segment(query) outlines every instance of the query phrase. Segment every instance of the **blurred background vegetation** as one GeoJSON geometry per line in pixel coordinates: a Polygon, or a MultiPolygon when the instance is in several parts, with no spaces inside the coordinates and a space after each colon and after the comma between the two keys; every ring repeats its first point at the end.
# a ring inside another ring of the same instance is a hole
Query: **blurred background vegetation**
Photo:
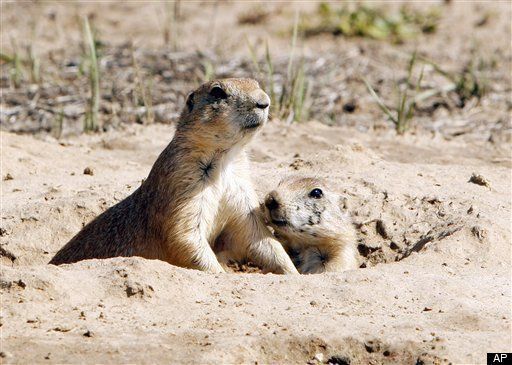
{"type": "Polygon", "coordinates": [[[399,134],[428,132],[452,138],[463,135],[491,141],[510,141],[511,82],[510,6],[505,3],[460,3],[448,1],[417,3],[398,3],[353,1],[340,3],[249,3],[230,1],[207,1],[190,3],[178,0],[165,2],[95,3],[42,2],[2,3],[1,83],[2,93],[0,123],[2,129],[24,133],[49,133],[55,137],[86,132],[100,133],[131,123],[172,123],[178,118],[186,94],[200,83],[213,78],[228,77],[252,77],[258,79],[272,99],[271,117],[289,124],[317,120],[330,125],[343,125],[363,131],[387,131],[399,134]]]}

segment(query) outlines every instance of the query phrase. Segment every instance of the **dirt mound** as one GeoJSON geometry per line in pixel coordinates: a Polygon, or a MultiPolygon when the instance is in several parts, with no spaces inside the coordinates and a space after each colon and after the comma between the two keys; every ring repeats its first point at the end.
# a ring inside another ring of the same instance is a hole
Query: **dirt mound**
{"type": "MultiPolygon", "coordinates": [[[[132,258],[87,261],[59,267],[45,265],[53,254],[89,220],[133,191],[147,174],[155,158],[172,137],[172,126],[131,127],[123,131],[58,141],[2,133],[3,196],[1,241],[2,271],[2,356],[5,363],[119,362],[236,363],[406,363],[483,362],[487,351],[505,351],[510,343],[510,168],[491,165],[492,153],[468,163],[468,155],[460,157],[466,164],[451,163],[396,161],[396,137],[379,136],[384,153],[377,151],[358,133],[342,128],[330,128],[314,123],[292,126],[272,122],[252,146],[254,180],[261,198],[283,177],[292,174],[324,176],[346,198],[344,206],[352,215],[357,228],[362,268],[341,274],[282,276],[248,273],[254,267],[234,266],[238,273],[214,275],[174,267],[163,262],[132,258]],[[484,176],[490,187],[468,182],[473,172],[484,176]]],[[[466,148],[443,141],[429,140],[433,148],[466,148]]]]}

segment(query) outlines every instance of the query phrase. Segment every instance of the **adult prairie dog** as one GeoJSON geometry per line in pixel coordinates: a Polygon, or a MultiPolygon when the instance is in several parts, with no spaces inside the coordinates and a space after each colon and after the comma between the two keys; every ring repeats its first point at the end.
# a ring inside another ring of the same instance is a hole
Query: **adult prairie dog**
{"type": "Polygon", "coordinates": [[[277,188],[266,196],[264,205],[265,217],[274,230],[276,236],[281,242],[297,267],[299,272],[305,274],[327,272],[338,272],[357,268],[357,247],[355,230],[348,215],[342,211],[340,204],[340,196],[328,189],[325,181],[314,178],[307,178],[291,177],[280,182],[277,188]]]}
{"type": "Polygon", "coordinates": [[[173,139],[156,160],[147,178],[135,192],[103,213],[87,225],[60,250],[49,263],[57,265],[87,259],[120,256],[139,256],[151,259],[159,259],[175,265],[216,273],[224,271],[212,249],[217,237],[223,236],[223,249],[233,253],[234,257],[245,257],[265,270],[277,273],[297,273],[296,269],[280,243],[275,240],[259,215],[258,201],[248,174],[248,160],[244,149],[248,143],[267,121],[270,101],[266,93],[261,90],[257,82],[251,79],[223,79],[205,83],[188,96],[173,139]]]}

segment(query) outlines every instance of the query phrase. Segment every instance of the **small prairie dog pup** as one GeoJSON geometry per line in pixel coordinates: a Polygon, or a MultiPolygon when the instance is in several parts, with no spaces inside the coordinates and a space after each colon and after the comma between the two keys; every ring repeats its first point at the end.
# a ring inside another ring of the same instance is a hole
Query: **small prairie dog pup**
{"type": "Polygon", "coordinates": [[[326,272],[338,272],[357,268],[357,247],[355,230],[348,215],[341,210],[340,201],[340,196],[328,189],[325,181],[314,178],[300,178],[295,177],[282,180],[276,189],[268,194],[265,199],[264,206],[266,220],[274,229],[276,238],[280,240],[300,273],[306,274],[326,272]]]}
{"type": "Polygon", "coordinates": [[[50,262],[55,265],[93,258],[107,258],[117,256],[139,256],[151,259],[159,259],[175,265],[216,273],[224,271],[213,250],[217,238],[222,236],[223,249],[235,257],[245,258],[266,270],[277,273],[297,273],[296,269],[280,243],[273,236],[265,224],[259,210],[258,200],[249,177],[248,164],[245,148],[248,143],[267,121],[270,99],[253,79],[223,79],[206,83],[190,94],[179,120],[174,137],[155,162],[147,178],[137,190],[125,199],[103,213],[87,225],[60,250],[50,262]]]}

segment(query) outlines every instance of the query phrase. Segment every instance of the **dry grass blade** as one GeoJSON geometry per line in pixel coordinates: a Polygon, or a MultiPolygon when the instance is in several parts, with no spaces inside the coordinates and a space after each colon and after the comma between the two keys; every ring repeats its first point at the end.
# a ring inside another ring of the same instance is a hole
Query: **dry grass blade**
{"type": "Polygon", "coordinates": [[[300,15],[298,11],[296,11],[295,16],[293,29],[291,47],[290,55],[288,64],[287,69],[287,79],[290,80],[292,75],[292,70],[294,59],[294,55],[296,47],[298,32],[298,30],[300,15]]]}
{"type": "MultiPolygon", "coordinates": [[[[276,99],[275,97],[274,80],[274,70],[272,60],[269,49],[268,40],[265,45],[265,57],[267,65],[268,73],[268,83],[267,87],[269,92],[270,92],[270,96],[271,100],[275,103],[276,99]]],[[[274,109],[279,110],[279,105],[274,105],[274,109]]]]}
{"type": "Polygon", "coordinates": [[[259,64],[257,55],[256,51],[254,47],[250,42],[247,36],[245,36],[245,38],[249,51],[250,57],[254,67],[255,71],[256,72],[258,77],[261,77],[262,72],[259,64]]]}
{"type": "Polygon", "coordinates": [[[416,107],[416,103],[420,100],[417,99],[424,74],[424,67],[423,67],[415,84],[412,83],[413,77],[413,72],[417,59],[416,52],[414,52],[409,60],[407,68],[407,77],[403,90],[398,86],[398,95],[397,104],[393,111],[388,108],[383,101],[377,94],[368,81],[363,76],[363,80],[370,94],[381,110],[395,126],[395,128],[398,134],[404,134],[409,128],[410,122],[414,114],[416,107]],[[414,95],[412,98],[409,92],[409,87],[414,87],[414,95]]]}
{"type": "Polygon", "coordinates": [[[135,55],[135,53],[132,49],[132,61],[135,72],[136,83],[136,87],[138,94],[142,100],[145,112],[145,124],[150,124],[154,122],[154,113],[152,101],[151,90],[151,86],[146,84],[141,71],[135,55]]]}
{"type": "Polygon", "coordinates": [[[181,3],[180,0],[176,0],[174,1],[166,1],[164,5],[165,17],[165,23],[163,33],[164,43],[171,46],[173,50],[177,51],[179,48],[180,24],[180,7],[181,3]]]}
{"type": "Polygon", "coordinates": [[[363,76],[363,81],[365,84],[370,94],[374,99],[375,100],[382,111],[393,123],[397,124],[397,120],[388,107],[384,104],[383,100],[379,97],[368,81],[363,76]]]}
{"type": "Polygon", "coordinates": [[[206,82],[214,79],[216,74],[214,64],[209,60],[205,60],[201,62],[201,63],[203,67],[203,74],[202,76],[203,82],[206,82]]]}
{"type": "Polygon", "coordinates": [[[61,138],[63,132],[64,118],[64,111],[62,107],[60,107],[59,111],[56,116],[52,124],[51,133],[52,134],[54,138],[59,139],[61,138]]]}
{"type": "Polygon", "coordinates": [[[266,45],[266,60],[268,71],[268,85],[267,90],[270,94],[273,104],[272,108],[275,114],[281,119],[283,119],[290,123],[294,121],[301,121],[306,114],[305,105],[306,107],[306,100],[309,94],[309,83],[306,78],[305,68],[303,59],[297,68],[295,62],[295,54],[297,46],[299,22],[300,22],[300,15],[297,11],[296,15],[291,42],[291,49],[286,70],[286,75],[284,79],[278,95],[276,96],[274,76],[274,69],[271,55],[269,50],[268,43],[266,45]]]}
{"type": "Polygon", "coordinates": [[[429,65],[432,66],[435,71],[446,78],[455,83],[456,81],[456,77],[452,74],[448,72],[441,68],[438,64],[431,60],[427,58],[422,56],[418,56],[418,59],[424,63],[429,65]]]}
{"type": "Polygon", "coordinates": [[[480,99],[487,91],[485,78],[481,77],[475,69],[474,60],[472,59],[464,68],[461,72],[449,72],[445,70],[433,61],[425,57],[420,57],[421,61],[432,66],[435,71],[450,81],[454,85],[447,91],[455,91],[459,98],[459,106],[463,107],[467,101],[473,97],[480,99]]]}
{"type": "Polygon", "coordinates": [[[14,39],[11,39],[13,53],[12,57],[2,53],[2,60],[11,64],[11,67],[9,71],[10,80],[12,88],[19,88],[23,79],[23,74],[22,61],[20,57],[16,43],[14,39]]]}
{"type": "Polygon", "coordinates": [[[100,97],[99,84],[99,70],[95,40],[91,30],[88,18],[84,16],[84,30],[88,49],[89,71],[90,93],[91,93],[89,101],[89,109],[86,115],[84,126],[84,131],[96,131],[99,129],[98,116],[100,97]]]}
{"type": "Polygon", "coordinates": [[[37,84],[40,82],[40,62],[39,58],[35,55],[32,45],[28,45],[27,50],[28,61],[30,68],[30,74],[31,82],[37,84]]]}

